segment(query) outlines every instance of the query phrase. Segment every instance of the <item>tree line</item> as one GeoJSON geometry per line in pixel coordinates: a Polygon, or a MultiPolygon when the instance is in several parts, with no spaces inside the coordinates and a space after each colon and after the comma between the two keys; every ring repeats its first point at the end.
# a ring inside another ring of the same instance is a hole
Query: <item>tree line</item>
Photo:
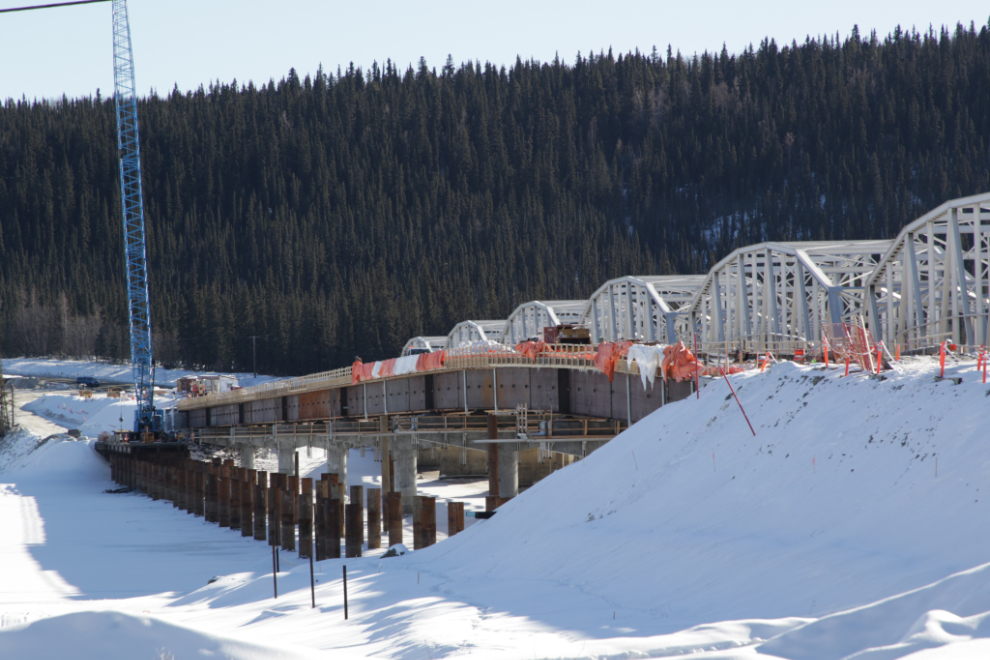
{"type": "MultiPolygon", "coordinates": [[[[990,190],[990,31],[970,25],[936,31],[825,37],[782,46],[768,39],[739,53],[601,53],[545,63],[519,60],[509,67],[471,62],[399,69],[391,63],[286,78],[264,84],[216,83],[193,92],[151,96],[139,102],[152,321],[156,359],[165,365],[223,370],[251,370],[251,336],[258,336],[258,370],[289,376],[347,365],[357,354],[367,360],[395,356],[410,336],[444,334],[461,319],[504,318],[526,300],[586,298],[605,280],[625,274],[702,273],[736,246],[767,240],[891,238],[903,224],[949,198],[990,190]]],[[[5,100],[0,112],[0,350],[7,355],[130,357],[113,99],[93,97],[52,101],[5,100]]]]}

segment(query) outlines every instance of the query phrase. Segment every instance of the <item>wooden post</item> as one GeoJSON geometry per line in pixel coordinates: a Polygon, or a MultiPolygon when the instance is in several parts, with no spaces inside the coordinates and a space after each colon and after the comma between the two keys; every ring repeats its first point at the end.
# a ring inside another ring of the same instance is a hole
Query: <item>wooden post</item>
{"type": "Polygon", "coordinates": [[[297,506],[299,533],[299,558],[312,558],[313,552],[313,478],[301,478],[302,491],[297,506]]]}
{"type": "Polygon", "coordinates": [[[176,465],[177,477],[177,488],[176,497],[177,507],[181,510],[188,511],[188,504],[189,500],[188,496],[187,485],[189,480],[188,471],[188,458],[180,458],[176,465]]]}
{"type": "Polygon", "coordinates": [[[364,527],[363,486],[351,486],[351,492],[350,503],[346,505],[346,538],[345,547],[346,557],[361,557],[364,538],[364,527]]]}
{"type": "Polygon", "coordinates": [[[388,534],[390,547],[394,545],[403,543],[403,523],[401,503],[402,504],[401,493],[390,492],[387,497],[389,512],[389,527],[388,534]]]}
{"type": "Polygon", "coordinates": [[[285,550],[296,551],[296,506],[298,486],[298,477],[293,476],[289,476],[283,479],[284,486],[281,493],[282,497],[281,514],[281,545],[285,550]]]}
{"type": "Polygon", "coordinates": [[[152,476],[150,493],[152,500],[156,501],[161,499],[160,490],[161,492],[161,483],[160,471],[161,467],[157,462],[150,465],[152,469],[151,472],[152,476]]]}
{"type": "Polygon", "coordinates": [[[268,475],[266,471],[257,471],[256,476],[256,482],[254,486],[254,540],[267,541],[266,529],[267,525],[268,497],[268,475]]]}
{"type": "Polygon", "coordinates": [[[328,483],[325,472],[319,481],[316,482],[316,503],[314,515],[315,521],[315,557],[316,561],[323,561],[327,556],[327,521],[328,483]]]}
{"type": "Polygon", "coordinates": [[[230,487],[230,528],[233,530],[241,530],[241,514],[242,504],[241,499],[242,493],[241,468],[235,467],[228,468],[230,487]]]}
{"type": "Polygon", "coordinates": [[[369,550],[381,548],[381,490],[377,489],[369,488],[367,492],[367,521],[368,537],[367,544],[369,550]]]}
{"type": "Polygon", "coordinates": [[[218,491],[217,481],[218,477],[216,473],[217,467],[211,464],[207,466],[208,471],[205,477],[205,520],[212,523],[218,522],[218,491]]]}
{"type": "MultiPolygon", "coordinates": [[[[489,494],[486,498],[486,511],[494,511],[498,504],[499,490],[499,471],[498,467],[499,461],[499,446],[495,441],[488,445],[488,462],[489,494]]],[[[490,414],[487,417],[487,440],[498,440],[497,423],[497,416],[490,414]]]]}
{"type": "Polygon", "coordinates": [[[254,491],[256,480],[256,470],[247,468],[240,468],[241,472],[241,532],[243,537],[254,537],[254,491]]]}
{"type": "Polygon", "coordinates": [[[436,544],[436,497],[418,497],[420,508],[420,514],[419,512],[421,534],[420,547],[423,548],[436,544]]]}
{"type": "MultiPolygon", "coordinates": [[[[391,474],[390,445],[390,438],[387,436],[381,436],[379,441],[381,457],[381,482],[382,486],[381,491],[382,501],[385,501],[389,492],[391,492],[390,484],[392,479],[391,474]]],[[[383,505],[382,510],[382,530],[387,534],[388,528],[388,509],[387,505],[383,505]]],[[[369,517],[370,515],[370,505],[369,507],[369,517]]]]}
{"type": "Polygon", "coordinates": [[[170,466],[172,489],[172,496],[173,508],[181,508],[183,496],[183,484],[182,480],[183,472],[181,464],[181,459],[172,461],[170,466]]]}
{"type": "Polygon", "coordinates": [[[230,527],[230,504],[231,486],[229,473],[229,469],[226,465],[219,468],[219,474],[216,481],[218,490],[218,495],[217,499],[218,505],[218,522],[220,527],[230,527]]]}
{"type": "Polygon", "coordinates": [[[179,504],[179,471],[177,466],[171,461],[167,467],[169,488],[168,499],[172,502],[173,508],[178,508],[179,504]]]}
{"type": "Polygon", "coordinates": [[[193,466],[193,487],[194,491],[193,500],[193,514],[201,517],[205,516],[205,473],[206,465],[200,461],[196,461],[193,466]]]}
{"type": "MultiPolygon", "coordinates": [[[[327,558],[341,558],[341,539],[344,527],[344,507],[343,500],[332,496],[340,494],[331,490],[331,497],[326,504],[328,534],[326,544],[327,558]]],[[[330,483],[331,488],[336,484],[330,483]]]]}
{"type": "Polygon", "coordinates": [[[280,480],[281,474],[274,472],[269,474],[270,483],[268,491],[268,508],[267,512],[268,520],[268,537],[269,545],[276,546],[280,545],[280,521],[279,508],[281,504],[280,487],[280,480]]]}
{"type": "Polygon", "coordinates": [[[464,502],[448,502],[447,506],[448,516],[448,537],[455,535],[464,529],[464,502]]]}
{"type": "Polygon", "coordinates": [[[389,463],[389,475],[388,488],[390,493],[395,491],[395,472],[394,457],[390,454],[388,459],[389,463]]]}
{"type": "Polygon", "coordinates": [[[413,526],[413,549],[418,550],[422,548],[422,543],[423,535],[421,514],[422,516],[422,505],[421,501],[425,497],[416,495],[413,500],[412,516],[413,526]]]}

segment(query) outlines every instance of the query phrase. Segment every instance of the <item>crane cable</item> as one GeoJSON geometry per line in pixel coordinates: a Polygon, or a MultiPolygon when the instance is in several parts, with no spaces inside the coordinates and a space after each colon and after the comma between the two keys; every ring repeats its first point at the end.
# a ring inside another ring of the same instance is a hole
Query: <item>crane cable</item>
{"type": "Polygon", "coordinates": [[[65,6],[89,4],[110,1],[108,0],[73,0],[75,1],[32,6],[19,7],[13,8],[0,9],[0,13],[16,12],[37,9],[52,8],[65,6]]]}

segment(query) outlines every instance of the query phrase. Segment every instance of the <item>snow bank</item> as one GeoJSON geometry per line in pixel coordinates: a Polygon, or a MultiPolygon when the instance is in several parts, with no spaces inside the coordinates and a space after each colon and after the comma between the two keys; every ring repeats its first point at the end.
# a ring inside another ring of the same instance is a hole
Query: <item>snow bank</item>
{"type": "MultiPolygon", "coordinates": [[[[522,593],[553,592],[564,587],[616,610],[640,630],[671,632],[708,622],[824,616],[852,609],[837,618],[822,618],[766,647],[768,653],[787,658],[842,658],[855,651],[896,643],[922,618],[942,609],[957,617],[983,617],[990,608],[984,564],[990,533],[980,522],[990,513],[984,476],[990,464],[985,428],[990,392],[969,369],[961,385],[934,382],[930,369],[907,369],[883,382],[782,363],[764,374],[749,373],[732,378],[757,432],[752,437],[726,387],[719,380],[703,390],[700,401],[689,400],[663,408],[581,462],[556,473],[504,507],[489,522],[409,560],[423,570],[439,571],[450,584],[495,583],[522,593]],[[897,596],[892,603],[863,606],[897,596]]],[[[564,603],[544,602],[512,609],[565,626],[565,618],[540,614],[564,603]]],[[[968,628],[976,638],[986,629],[973,622],[968,628]]],[[[508,599],[493,598],[509,608],[508,599]]]]}
{"type": "Polygon", "coordinates": [[[135,616],[117,612],[80,612],[47,618],[17,629],[0,632],[0,648],[7,659],[68,658],[79,660],[133,660],[137,658],[152,660],[173,660],[204,657],[235,658],[243,660],[296,659],[317,657],[315,653],[301,649],[291,650],[242,642],[168,623],[151,617],[135,616]]]}
{"type": "Polygon", "coordinates": [[[76,395],[43,395],[23,405],[23,409],[48,420],[70,428],[78,428],[82,435],[97,438],[101,432],[111,432],[115,429],[129,428],[133,422],[136,405],[133,399],[111,399],[98,392],[92,399],[85,399],[76,395]]]}
{"type": "Polygon", "coordinates": [[[250,658],[254,648],[234,648],[196,630],[248,640],[288,640],[335,657],[342,652],[375,658],[642,658],[691,654],[696,659],[878,660],[990,657],[990,533],[985,478],[990,462],[985,426],[990,404],[990,386],[978,383],[972,369],[949,368],[963,383],[935,382],[933,361],[918,361],[881,381],[786,363],[731,377],[757,433],[752,436],[724,382],[714,381],[695,398],[664,407],[585,459],[555,473],[461,534],[403,557],[327,560],[316,564],[316,609],[310,603],[309,564],[283,552],[278,601],[272,598],[271,549],[137,494],[106,495],[107,470],[74,453],[84,443],[61,443],[32,452],[34,466],[81,464],[84,478],[40,481],[45,474],[29,466],[0,478],[17,484],[0,492],[0,524],[14,535],[43,526],[47,542],[20,540],[31,552],[10,574],[57,574],[68,586],[50,587],[61,605],[19,606],[0,592],[0,610],[51,617],[52,629],[37,628],[42,622],[0,633],[0,656],[20,634],[36,640],[32,657],[62,654],[60,636],[74,634],[77,610],[153,611],[154,619],[83,618],[104,637],[115,620],[140,657],[165,646],[161,639],[191,640],[182,653],[250,658]],[[351,619],[342,620],[341,565],[347,564],[351,619]],[[38,511],[28,524],[16,522],[28,510],[38,511]],[[35,510],[15,498],[36,499],[35,510]]]}

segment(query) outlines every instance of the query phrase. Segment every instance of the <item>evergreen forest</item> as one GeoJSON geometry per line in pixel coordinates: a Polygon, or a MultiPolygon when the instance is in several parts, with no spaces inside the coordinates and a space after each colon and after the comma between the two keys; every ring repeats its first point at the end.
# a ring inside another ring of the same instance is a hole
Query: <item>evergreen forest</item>
{"type": "MultiPolygon", "coordinates": [[[[390,62],[299,77],[295,70],[268,84],[220,82],[190,93],[153,94],[139,103],[152,319],[157,363],[168,366],[250,372],[255,335],[259,372],[286,375],[309,373],[398,354],[408,337],[445,334],[459,320],[503,318],[528,299],[584,299],[609,278],[630,274],[702,273],[737,246],[768,240],[892,238],[906,222],[948,199],[990,190],[990,32],[985,25],[950,29],[823,37],[781,46],[768,39],[740,53],[600,52],[546,63],[517,60],[512,66],[449,61],[438,69],[423,61],[402,71],[390,62]]],[[[38,101],[7,99],[0,109],[0,352],[7,356],[92,356],[130,358],[113,98],[87,98],[38,101]]]]}

